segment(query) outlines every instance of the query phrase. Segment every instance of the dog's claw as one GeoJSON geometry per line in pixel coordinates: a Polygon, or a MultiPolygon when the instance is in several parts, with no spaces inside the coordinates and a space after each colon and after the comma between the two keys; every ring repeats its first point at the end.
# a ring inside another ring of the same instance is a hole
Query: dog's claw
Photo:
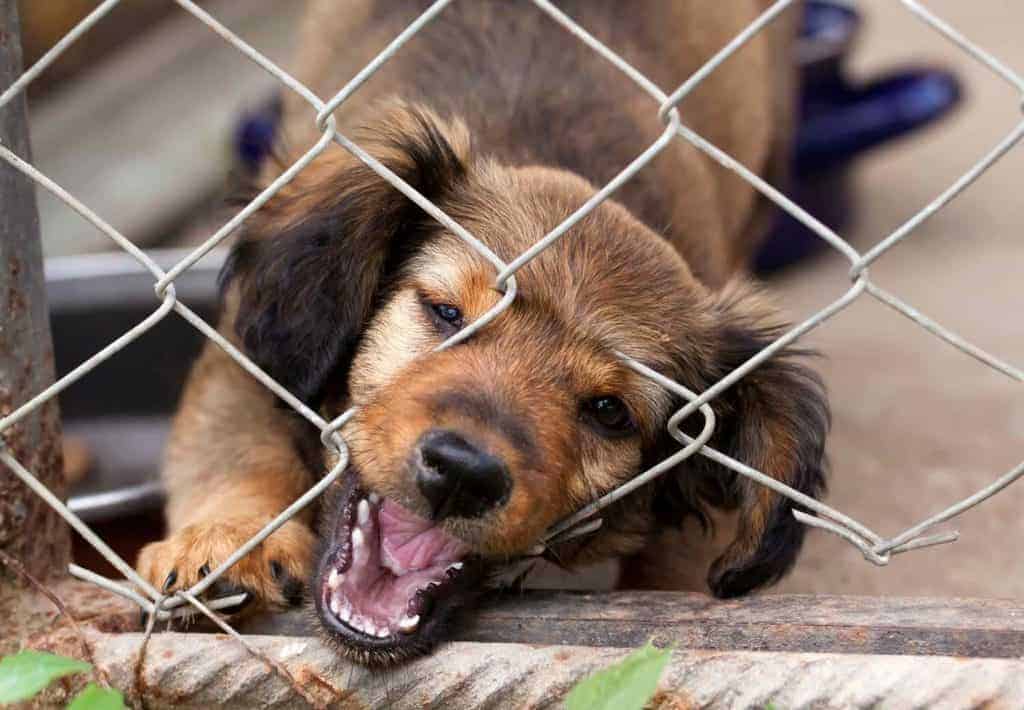
{"type": "Polygon", "coordinates": [[[217,613],[228,616],[238,613],[250,604],[256,597],[255,593],[250,589],[233,583],[223,579],[219,579],[212,585],[204,596],[210,599],[218,599],[239,594],[245,594],[246,596],[242,601],[232,606],[219,609],[217,613]]]}
{"type": "Polygon", "coordinates": [[[161,589],[161,593],[167,594],[171,589],[176,582],[178,577],[177,570],[173,568],[166,578],[161,589]]]}
{"type": "MultiPolygon", "coordinates": [[[[201,580],[205,589],[199,597],[204,603],[245,592],[242,602],[216,612],[225,616],[248,613],[257,608],[284,608],[301,604],[306,595],[303,580],[309,569],[308,553],[315,547],[315,539],[305,526],[295,521],[284,524],[289,533],[272,536],[259,548],[213,579],[224,559],[211,548],[212,541],[225,542],[225,548],[240,546],[262,526],[262,521],[226,524],[210,522],[196,523],[175,532],[167,539],[147,545],[139,554],[138,568],[143,577],[163,596],[169,597],[201,580]]],[[[180,609],[174,617],[183,614],[194,616],[189,609],[180,609]]],[[[157,619],[162,625],[165,614],[159,614],[157,619]]]]}

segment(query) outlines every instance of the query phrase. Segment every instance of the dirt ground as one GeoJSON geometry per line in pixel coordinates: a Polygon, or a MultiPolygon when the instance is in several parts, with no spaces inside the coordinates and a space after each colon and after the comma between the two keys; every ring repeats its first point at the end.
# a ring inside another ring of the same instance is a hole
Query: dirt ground
{"type": "MultiPolygon", "coordinates": [[[[961,353],[873,299],[863,298],[807,339],[828,356],[821,366],[830,387],[835,419],[830,448],[834,469],[829,503],[885,535],[893,535],[979,489],[1024,460],[1024,387],[961,353]]],[[[877,283],[976,345],[1020,369],[1024,364],[1024,296],[1020,284],[1024,259],[1024,199],[1024,147],[1018,146],[959,198],[877,262],[870,271],[877,283]]],[[[1022,121],[1020,95],[894,2],[862,3],[868,22],[854,67],[859,75],[896,64],[934,63],[953,68],[966,86],[966,102],[954,117],[927,133],[865,159],[856,170],[859,222],[844,234],[861,251],[876,243],[947,187],[1022,121]]],[[[1024,482],[1019,482],[946,526],[962,533],[958,543],[896,556],[885,569],[866,563],[858,551],[827,533],[812,532],[805,555],[794,573],[778,587],[778,591],[872,594],[1023,597],[1024,573],[1018,548],[1021,538],[1024,482]]],[[[1024,72],[1024,48],[1017,30],[1024,25],[1024,4],[1008,0],[963,3],[958,0],[932,0],[928,6],[1016,71],[1024,72]]],[[[845,261],[830,257],[790,272],[774,284],[792,317],[803,318],[838,296],[847,286],[845,261]]]]}
{"type": "MultiPolygon", "coordinates": [[[[835,419],[829,447],[833,470],[828,504],[890,537],[976,491],[1024,460],[1024,387],[948,345],[867,295],[804,339],[826,356],[818,363],[830,390],[835,419]]],[[[935,320],[1017,368],[1024,366],[1024,293],[1020,287],[1024,261],[1024,146],[1018,146],[963,194],[871,267],[872,280],[935,320]]],[[[965,101],[954,115],[933,128],[863,158],[856,167],[857,222],[841,232],[862,253],[889,234],[949,186],[1021,122],[1021,100],[1008,85],[914,17],[897,2],[860,3],[867,20],[850,68],[855,76],[866,76],[905,65],[936,65],[954,70],[965,86],[965,101]]],[[[887,567],[875,567],[850,545],[829,533],[813,530],[795,571],[772,591],[802,593],[1024,597],[1024,566],[1018,554],[1024,506],[1024,480],[938,530],[958,529],[962,537],[953,544],[896,555],[887,567]]],[[[1024,71],[1024,46],[1017,31],[1024,25],[1024,4],[1010,0],[932,0],[927,6],[1018,72],[1024,71]]],[[[784,273],[770,284],[792,320],[802,320],[842,295],[850,286],[847,260],[829,253],[784,273]]],[[[596,569],[557,584],[605,587],[609,569],[596,569]]]]}

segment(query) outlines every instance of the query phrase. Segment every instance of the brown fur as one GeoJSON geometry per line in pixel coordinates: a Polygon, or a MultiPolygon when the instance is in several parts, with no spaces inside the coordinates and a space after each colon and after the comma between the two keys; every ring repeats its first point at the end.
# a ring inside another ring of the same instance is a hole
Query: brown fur
{"type": "MultiPolygon", "coordinates": [[[[781,332],[772,307],[736,276],[755,242],[759,207],[752,188],[678,140],[646,169],[516,275],[520,295],[505,313],[466,342],[439,353],[432,350],[445,338],[423,303],[457,303],[468,324],[497,303],[493,267],[348,153],[333,145],[250,219],[225,271],[225,306],[219,330],[283,385],[331,419],[351,405],[360,409],[343,432],[362,485],[426,515],[426,504],[406,474],[406,462],[419,437],[434,427],[460,431],[508,466],[514,484],[507,503],[479,518],[446,520],[442,524],[490,561],[513,557],[531,548],[550,525],[680,448],[665,432],[665,421],[682,403],[619,361],[618,350],[700,392],[755,354],[781,332]],[[636,423],[636,432],[610,437],[587,420],[585,402],[605,394],[624,399],[636,423]]],[[[483,0],[452,5],[339,109],[339,128],[507,261],[517,257],[568,216],[659,135],[656,106],[611,68],[530,6],[483,0]]],[[[200,566],[217,562],[309,487],[324,465],[312,430],[210,343],[193,372],[173,432],[164,473],[169,493],[169,538],[144,549],[138,568],[158,586],[176,569],[174,589],[195,580],[200,566]]],[[[723,597],[773,582],[790,568],[803,537],[789,502],[698,455],[612,507],[600,532],[551,551],[565,565],[617,555],[626,558],[624,582],[663,587],[692,581],[695,555],[682,550],[679,525],[724,520],[706,584],[723,597]]],[[[822,491],[823,445],[828,416],[819,381],[786,351],[713,401],[719,421],[712,445],[814,497],[822,491]]],[[[685,121],[742,162],[768,175],[788,136],[788,74],[775,63],[788,31],[781,21],[730,60],[680,106],[685,121]]],[[[562,3],[563,8],[668,90],[679,83],[761,11],[765,2],[646,2],[642,13],[610,0],[562,3]]],[[[312,2],[298,77],[327,97],[415,15],[421,3],[356,2],[342,14],[327,0],[312,2]]],[[[253,590],[259,604],[281,605],[283,579],[308,578],[313,545],[309,511],[276,533],[226,575],[230,583],[253,590]]],[[[285,162],[296,159],[312,139],[312,111],[293,97],[287,104],[285,162]]]]}

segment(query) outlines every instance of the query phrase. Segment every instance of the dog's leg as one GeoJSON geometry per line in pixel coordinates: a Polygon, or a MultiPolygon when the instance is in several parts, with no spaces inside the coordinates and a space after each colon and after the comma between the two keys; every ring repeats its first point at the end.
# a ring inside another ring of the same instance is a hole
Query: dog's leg
{"type": "Polygon", "coordinates": [[[706,575],[711,565],[728,546],[735,535],[736,514],[711,509],[707,512],[713,523],[709,531],[703,530],[697,520],[691,517],[684,521],[680,527],[666,526],[639,552],[620,561],[620,572],[617,589],[682,591],[710,593],[706,575]]]}
{"type": "MultiPolygon", "coordinates": [[[[168,496],[166,539],[147,545],[139,555],[137,570],[158,589],[170,591],[187,588],[212,570],[312,485],[312,476],[296,452],[291,435],[294,416],[275,406],[273,395],[239,367],[218,347],[210,342],[193,368],[174,424],[166,453],[163,477],[168,496]]],[[[310,526],[312,513],[308,510],[287,523],[227,571],[206,596],[215,597],[243,590],[249,594],[245,608],[280,607],[299,603],[310,572],[314,541],[310,526]]]]}

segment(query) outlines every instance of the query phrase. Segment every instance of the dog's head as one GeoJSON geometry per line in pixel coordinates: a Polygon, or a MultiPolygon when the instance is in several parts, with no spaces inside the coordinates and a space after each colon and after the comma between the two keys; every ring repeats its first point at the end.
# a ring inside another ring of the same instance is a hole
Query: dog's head
{"type": "MultiPolygon", "coordinates": [[[[662,387],[625,366],[616,350],[699,391],[744,362],[779,333],[755,292],[739,285],[714,293],[699,282],[668,243],[614,202],[606,202],[517,274],[519,296],[497,319],[458,345],[436,352],[437,346],[499,301],[493,266],[361,163],[339,149],[319,159],[252,218],[225,272],[237,310],[234,324],[249,356],[290,391],[333,417],[352,404],[359,412],[343,432],[351,453],[350,472],[323,503],[323,546],[310,592],[324,628],[355,658],[378,665],[423,652],[445,636],[454,612],[482,590],[489,571],[535,547],[548,527],[672,453],[665,422],[681,404],[662,387]]],[[[529,248],[593,194],[591,185],[567,172],[537,167],[504,167],[472,153],[464,127],[420,109],[398,106],[361,142],[376,158],[508,261],[529,248]]],[[[601,531],[550,552],[564,565],[639,550],[654,530],[715,506],[740,510],[739,535],[710,571],[709,584],[716,595],[732,596],[774,581],[792,565],[803,538],[787,500],[697,456],[650,486],[642,487],[607,511],[601,531]]],[[[817,378],[785,353],[764,364],[713,402],[719,422],[712,445],[812,496],[820,493],[827,410],[817,378]]]]}

